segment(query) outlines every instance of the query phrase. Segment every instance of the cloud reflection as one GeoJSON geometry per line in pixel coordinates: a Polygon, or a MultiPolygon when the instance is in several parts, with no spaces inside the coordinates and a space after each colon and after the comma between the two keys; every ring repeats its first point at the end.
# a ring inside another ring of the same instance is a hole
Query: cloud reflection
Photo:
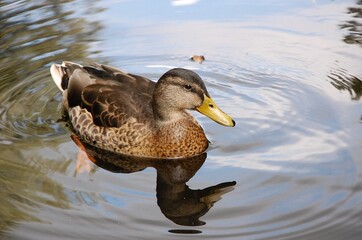
{"type": "Polygon", "coordinates": [[[171,0],[171,5],[175,6],[179,6],[192,5],[197,3],[198,2],[200,1],[198,0],[173,0],[172,2],[171,0]]]}

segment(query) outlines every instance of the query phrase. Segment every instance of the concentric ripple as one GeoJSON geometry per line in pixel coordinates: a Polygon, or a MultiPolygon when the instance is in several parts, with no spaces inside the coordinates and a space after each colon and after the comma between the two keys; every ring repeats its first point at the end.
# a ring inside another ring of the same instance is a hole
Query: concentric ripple
{"type": "Polygon", "coordinates": [[[20,82],[12,82],[4,86],[1,90],[2,93],[0,97],[2,104],[0,108],[0,114],[1,122],[0,128],[1,134],[0,136],[2,143],[6,144],[14,141],[35,138],[47,139],[65,133],[64,129],[60,127],[56,122],[59,117],[60,119],[61,95],[58,90],[50,80],[48,69],[44,69],[28,77],[24,77],[20,82]]]}
{"type": "MultiPolygon", "coordinates": [[[[234,176],[240,184],[236,191],[234,201],[230,200],[226,208],[213,214],[204,232],[208,237],[233,238],[243,236],[248,239],[317,239],[342,238],[350,233],[355,237],[359,224],[358,215],[350,209],[357,209],[362,199],[362,194],[353,189],[361,184],[356,178],[359,173],[356,167],[356,159],[348,150],[355,143],[345,130],[345,116],[341,116],[334,101],[302,79],[269,72],[264,74],[234,66],[231,73],[220,69],[220,73],[216,75],[207,71],[203,72],[207,80],[214,82],[210,92],[216,95],[215,99],[222,99],[221,106],[226,106],[227,111],[235,118],[237,125],[231,136],[228,130],[222,130],[205,120],[204,124],[211,134],[214,143],[210,152],[208,173],[210,177],[218,175],[221,167],[230,177],[234,176]],[[222,230],[217,225],[223,221],[234,222],[220,236],[217,232],[222,230]],[[225,96],[231,96],[231,101],[225,96]]],[[[325,88],[334,88],[326,81],[325,88]]]]}

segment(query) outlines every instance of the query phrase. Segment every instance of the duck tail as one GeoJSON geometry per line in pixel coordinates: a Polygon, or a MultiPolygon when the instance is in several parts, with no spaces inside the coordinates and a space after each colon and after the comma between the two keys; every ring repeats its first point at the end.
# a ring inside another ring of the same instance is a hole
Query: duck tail
{"type": "Polygon", "coordinates": [[[67,61],[63,61],[62,64],[52,64],[50,68],[50,72],[53,79],[53,80],[59,89],[63,92],[68,88],[69,79],[70,73],[74,71],[75,68],[82,68],[84,67],[80,65],[72,62],[67,61]]]}
{"type": "Polygon", "coordinates": [[[51,75],[53,79],[53,80],[58,88],[63,92],[66,89],[63,89],[62,85],[63,85],[62,83],[64,75],[64,71],[62,71],[62,66],[58,64],[52,64],[50,70],[51,75]]]}

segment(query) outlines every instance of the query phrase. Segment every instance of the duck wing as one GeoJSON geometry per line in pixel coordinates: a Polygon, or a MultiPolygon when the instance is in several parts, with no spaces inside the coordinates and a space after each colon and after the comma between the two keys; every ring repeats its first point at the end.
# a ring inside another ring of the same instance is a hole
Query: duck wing
{"type": "MultiPolygon", "coordinates": [[[[153,115],[151,103],[155,82],[144,77],[124,72],[114,67],[106,65],[94,63],[88,66],[84,66],[69,62],[63,62],[63,64],[57,66],[60,73],[61,83],[56,85],[60,86],[62,91],[66,92],[66,97],[69,108],[79,106],[88,110],[91,114],[96,125],[106,127],[120,127],[132,118],[141,123],[146,123],[148,119],[152,119],[153,115]]],[[[51,70],[54,81],[53,73],[51,70]]]]}

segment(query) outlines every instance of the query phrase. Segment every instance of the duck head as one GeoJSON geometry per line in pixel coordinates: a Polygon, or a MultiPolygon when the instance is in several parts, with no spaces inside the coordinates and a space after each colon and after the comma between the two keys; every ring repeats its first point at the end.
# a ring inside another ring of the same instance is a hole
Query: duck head
{"type": "Polygon", "coordinates": [[[194,72],[193,71],[181,68],[174,68],[165,73],[156,84],[153,96],[154,102],[153,110],[157,117],[162,120],[169,120],[176,119],[182,115],[185,109],[192,110],[196,110],[218,123],[222,125],[231,127],[235,126],[235,121],[227,114],[222,111],[213,100],[207,90],[204,83],[199,75],[194,72]]]}

